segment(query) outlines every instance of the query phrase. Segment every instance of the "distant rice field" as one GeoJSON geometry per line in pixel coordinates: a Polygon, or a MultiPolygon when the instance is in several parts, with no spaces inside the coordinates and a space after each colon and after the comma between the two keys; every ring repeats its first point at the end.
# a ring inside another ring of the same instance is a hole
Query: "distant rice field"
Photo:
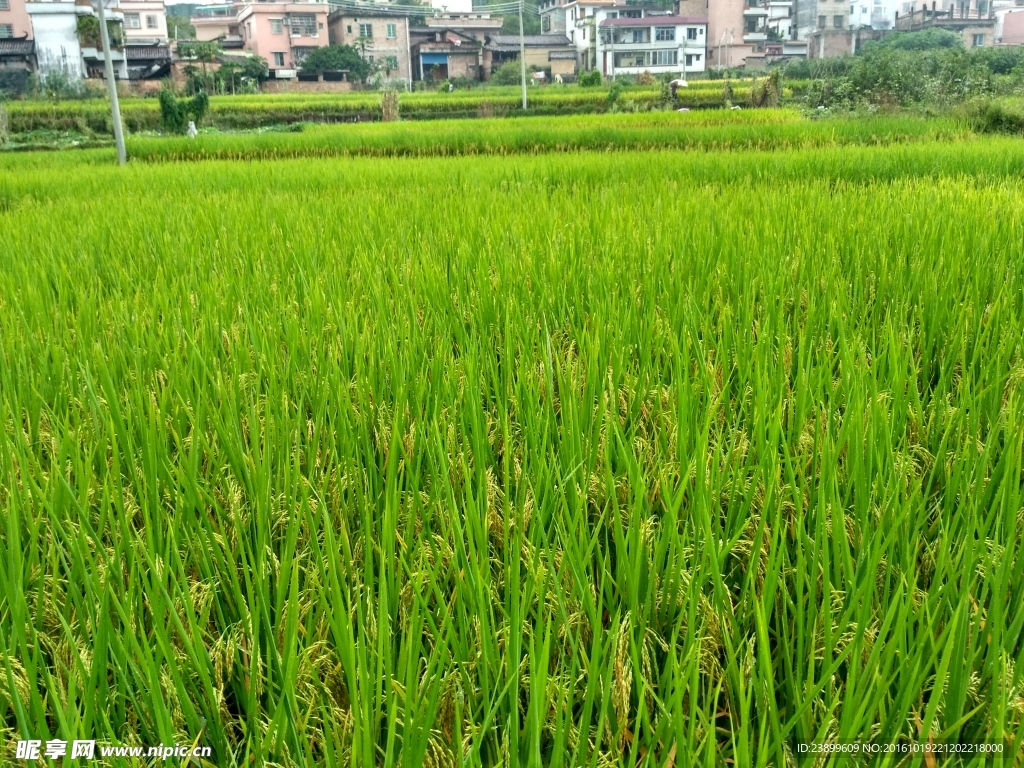
{"type": "Polygon", "coordinates": [[[948,123],[804,121],[780,112],[727,124],[668,114],[644,123],[548,118],[533,138],[482,124],[448,135],[427,124],[254,137],[137,141],[123,170],[107,150],[0,157],[0,722],[11,763],[16,739],[95,739],[104,744],[208,744],[214,766],[771,766],[861,764],[864,759],[806,755],[800,745],[893,744],[880,765],[1014,765],[1024,760],[1024,259],[1024,143],[977,138],[948,123]],[[699,152],[640,144],[639,130],[666,137],[690,127],[706,138],[699,152]],[[390,144],[461,157],[363,157],[390,144]],[[951,745],[984,743],[999,753],[928,753],[951,745]],[[460,153],[460,141],[494,150],[460,153]],[[755,129],[775,142],[758,151],[755,129]]]}

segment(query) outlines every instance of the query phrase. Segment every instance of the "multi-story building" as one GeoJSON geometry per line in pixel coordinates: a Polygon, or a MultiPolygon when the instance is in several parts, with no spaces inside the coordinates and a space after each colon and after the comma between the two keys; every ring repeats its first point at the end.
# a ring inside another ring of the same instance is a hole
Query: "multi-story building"
{"type": "Polygon", "coordinates": [[[168,38],[166,15],[163,0],[120,0],[118,6],[123,15],[124,36],[127,45],[136,40],[149,42],[153,41],[166,43],[168,38]]]}
{"type": "Polygon", "coordinates": [[[792,0],[676,0],[676,12],[681,15],[706,15],[708,19],[707,42],[707,64],[709,68],[733,68],[751,65],[759,66],[764,62],[767,45],[773,41],[781,41],[792,37],[792,0]]]}
{"type": "Polygon", "coordinates": [[[328,19],[328,37],[331,45],[347,45],[357,48],[375,69],[390,79],[403,81],[407,84],[411,83],[413,78],[410,50],[409,21],[406,15],[387,11],[383,9],[372,9],[365,11],[339,10],[331,14],[328,19]]]}
{"type": "MultiPolygon", "coordinates": [[[[850,25],[850,0],[794,0],[794,13],[797,38],[802,40],[816,36],[822,45],[828,44],[827,36],[848,32],[850,25]]],[[[810,50],[808,55],[814,55],[810,50]]]]}
{"type": "MultiPolygon", "coordinates": [[[[669,18],[691,19],[697,35],[696,41],[686,38],[676,41],[677,63],[675,70],[664,69],[661,65],[652,65],[663,71],[683,71],[687,54],[691,56],[691,66],[695,66],[699,54],[701,71],[705,67],[707,36],[707,20],[704,13],[673,13],[652,3],[633,0],[542,0],[540,8],[542,34],[564,35],[577,50],[577,62],[580,70],[599,69],[608,74],[615,68],[614,59],[604,55],[610,51],[622,53],[624,49],[616,50],[614,27],[631,28],[630,23],[635,20],[637,29],[648,31],[638,33],[638,37],[651,36],[658,16],[666,20],[664,27],[677,27],[669,18]],[[608,26],[607,43],[603,42],[600,31],[606,21],[616,22],[608,26]]],[[[647,43],[637,48],[636,52],[643,52],[647,61],[657,43],[670,42],[652,39],[647,43]]],[[[623,66],[619,73],[630,72],[637,67],[623,66]]],[[[690,0],[703,5],[707,0],[690,0]]],[[[654,53],[656,57],[666,54],[654,53]]]]}
{"type": "Polygon", "coordinates": [[[328,45],[329,35],[327,28],[329,6],[324,2],[261,2],[242,6],[237,15],[238,25],[244,48],[252,54],[263,58],[268,62],[272,77],[294,77],[304,58],[314,49],[328,45]]]}
{"type": "Polygon", "coordinates": [[[932,28],[939,28],[954,32],[960,35],[966,48],[981,47],[995,45],[997,22],[994,5],[990,0],[945,0],[945,2],[934,2],[930,5],[923,2],[919,5],[914,2],[902,3],[899,11],[894,16],[894,28],[900,31],[914,31],[932,28]]]}
{"type": "Polygon", "coordinates": [[[0,0],[0,91],[22,92],[28,88],[29,74],[35,63],[35,45],[32,35],[31,21],[25,6],[25,0],[0,0]]]}
{"type": "Polygon", "coordinates": [[[206,42],[216,40],[241,40],[237,16],[242,4],[222,3],[212,5],[200,6],[192,10],[189,22],[195,29],[195,36],[198,41],[206,42]]]}
{"type": "Polygon", "coordinates": [[[0,0],[0,40],[13,39],[26,40],[32,38],[32,30],[30,17],[27,11],[25,0],[0,0]]]}
{"type": "Polygon", "coordinates": [[[893,26],[896,11],[901,3],[896,0],[851,0],[850,13],[850,26],[854,29],[869,27],[876,30],[890,30],[893,26]]]}
{"type": "Polygon", "coordinates": [[[613,77],[618,74],[639,74],[646,71],[656,74],[666,72],[703,72],[706,67],[706,45],[707,19],[699,17],[649,15],[637,19],[627,17],[607,18],[600,22],[598,40],[598,67],[605,76],[613,77]]]}

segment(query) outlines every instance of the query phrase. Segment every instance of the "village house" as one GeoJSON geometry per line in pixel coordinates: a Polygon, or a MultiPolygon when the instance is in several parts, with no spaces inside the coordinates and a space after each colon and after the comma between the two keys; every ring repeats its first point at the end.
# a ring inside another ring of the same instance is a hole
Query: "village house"
{"type": "Polygon", "coordinates": [[[412,46],[412,57],[414,65],[414,76],[416,80],[441,81],[453,78],[466,78],[472,80],[482,80],[484,75],[483,60],[483,46],[480,40],[454,30],[439,30],[429,29],[424,33],[421,29],[413,28],[410,33],[418,40],[412,46]]]}
{"type": "Polygon", "coordinates": [[[329,41],[331,45],[348,45],[358,49],[375,70],[392,80],[399,80],[410,86],[413,79],[408,16],[402,13],[389,12],[385,9],[371,9],[366,11],[338,10],[328,17],[329,41]]]}
{"type": "Polygon", "coordinates": [[[488,35],[498,33],[504,21],[485,12],[452,13],[442,10],[438,15],[426,17],[423,26],[410,28],[409,33],[414,80],[441,80],[452,78],[484,79],[488,72],[484,63],[483,42],[488,35]]]}
{"type": "MultiPolygon", "coordinates": [[[[633,74],[645,71],[658,72],[704,71],[707,65],[708,21],[705,13],[680,14],[669,11],[654,4],[616,0],[542,0],[539,10],[543,35],[564,35],[576,49],[579,70],[599,69],[604,75],[633,74]]],[[[702,6],[706,0],[690,0],[702,6]]]]}
{"type": "Polygon", "coordinates": [[[189,22],[195,29],[195,39],[201,42],[233,40],[241,41],[237,15],[242,6],[228,3],[202,6],[193,9],[189,22]]]}
{"type": "Polygon", "coordinates": [[[30,73],[34,67],[35,57],[35,44],[33,38],[30,18],[25,7],[25,0],[0,0],[0,90],[18,93],[23,92],[28,86],[30,73]]]}
{"type": "Polygon", "coordinates": [[[306,55],[317,48],[328,45],[329,35],[327,28],[329,6],[323,2],[262,2],[243,5],[237,16],[239,31],[246,51],[267,60],[272,78],[294,78],[306,55]]]}
{"type": "MultiPolygon", "coordinates": [[[[564,35],[524,35],[526,68],[535,67],[550,71],[552,77],[570,77],[576,74],[576,49],[564,35]]],[[[489,77],[491,73],[508,61],[518,61],[520,56],[520,35],[509,35],[495,34],[486,36],[484,42],[484,65],[489,77]]]]}
{"type": "Polygon", "coordinates": [[[603,19],[599,24],[598,67],[604,75],[611,77],[621,74],[635,75],[649,70],[652,74],[682,72],[705,72],[707,18],[693,17],[648,15],[640,18],[623,17],[603,19]]]}

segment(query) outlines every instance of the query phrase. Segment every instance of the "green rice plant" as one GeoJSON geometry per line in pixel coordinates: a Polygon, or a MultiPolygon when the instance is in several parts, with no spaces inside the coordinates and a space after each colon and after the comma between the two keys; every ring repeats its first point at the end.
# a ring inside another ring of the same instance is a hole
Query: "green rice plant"
{"type": "MultiPolygon", "coordinates": [[[[796,764],[800,743],[863,740],[909,748],[954,742],[999,744],[1006,766],[1024,761],[1024,557],[1024,299],[1019,140],[998,138],[738,152],[600,152],[528,156],[109,164],[110,151],[0,157],[0,684],[4,738],[95,738],[106,744],[209,744],[216,766],[776,766],[796,764]]],[[[983,755],[963,755],[948,764],[992,765],[983,755]]]]}
{"type": "MultiPolygon", "coordinates": [[[[381,120],[381,93],[352,92],[336,94],[272,94],[211,97],[207,119],[216,128],[235,130],[304,122],[348,122],[381,120]]],[[[434,119],[448,117],[475,117],[484,109],[495,116],[522,115],[518,88],[494,87],[453,93],[419,92],[400,94],[400,106],[404,119],[434,119]]],[[[111,133],[109,109],[102,100],[81,101],[25,101],[12,103],[10,110],[11,132],[18,133],[39,130],[72,130],[84,128],[99,133],[111,133]]],[[[608,108],[608,88],[586,89],[549,87],[531,90],[529,115],[605,112],[608,108]]],[[[134,132],[157,129],[159,125],[159,106],[153,98],[130,98],[121,100],[122,117],[127,130],[134,132]]],[[[680,92],[679,107],[712,108],[723,106],[719,87],[712,87],[711,81],[698,81],[680,92]]],[[[644,109],[657,107],[660,96],[658,88],[624,88],[623,95],[644,109]]],[[[745,105],[750,99],[751,85],[736,86],[736,101],[745,105]]],[[[786,82],[786,96],[792,95],[793,82],[786,82]]]]}
{"type": "Polygon", "coordinates": [[[582,150],[695,149],[777,149],[854,144],[886,144],[933,139],[939,136],[967,138],[970,133],[953,121],[924,120],[912,117],[812,121],[788,110],[761,110],[744,112],[658,113],[599,115],[571,118],[523,118],[513,121],[499,119],[464,121],[438,121],[428,131],[414,123],[319,127],[308,127],[300,133],[213,135],[194,140],[135,138],[128,143],[131,158],[147,161],[218,159],[255,159],[348,156],[422,156],[561,152],[582,150]]]}

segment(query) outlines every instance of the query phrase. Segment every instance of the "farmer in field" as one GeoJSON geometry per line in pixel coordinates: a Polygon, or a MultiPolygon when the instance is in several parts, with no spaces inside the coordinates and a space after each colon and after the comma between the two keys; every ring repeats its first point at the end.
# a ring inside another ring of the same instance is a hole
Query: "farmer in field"
{"type": "Polygon", "coordinates": [[[686,80],[677,78],[670,81],[669,86],[670,84],[671,94],[673,101],[677,101],[677,89],[681,87],[685,88],[689,86],[686,80]]]}

